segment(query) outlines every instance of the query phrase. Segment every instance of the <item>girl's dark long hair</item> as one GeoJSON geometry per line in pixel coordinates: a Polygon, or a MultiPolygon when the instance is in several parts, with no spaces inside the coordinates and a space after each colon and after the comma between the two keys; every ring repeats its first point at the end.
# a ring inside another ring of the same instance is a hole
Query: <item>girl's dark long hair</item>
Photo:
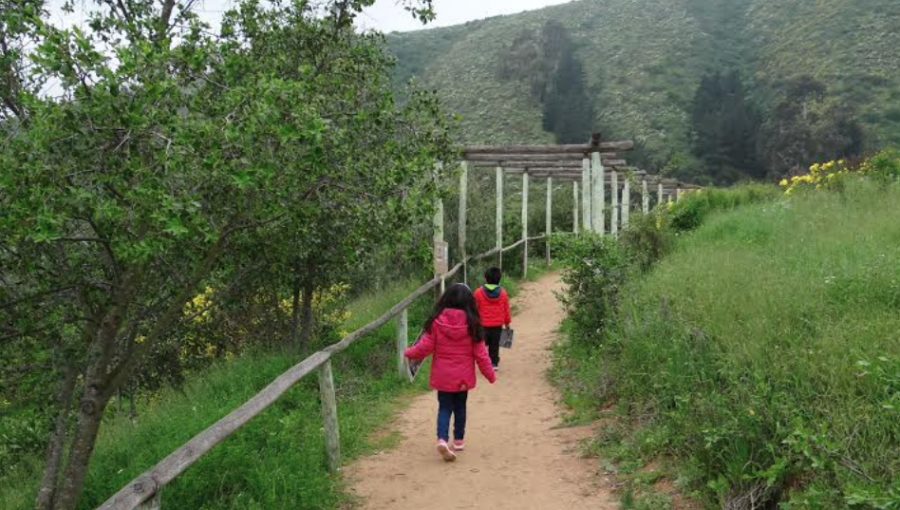
{"type": "Polygon", "coordinates": [[[455,284],[445,291],[445,292],[439,300],[431,317],[425,323],[425,331],[431,332],[434,321],[447,309],[457,309],[465,312],[468,326],[468,332],[474,342],[478,342],[483,341],[484,335],[477,307],[472,291],[466,286],[462,284],[455,284]]]}

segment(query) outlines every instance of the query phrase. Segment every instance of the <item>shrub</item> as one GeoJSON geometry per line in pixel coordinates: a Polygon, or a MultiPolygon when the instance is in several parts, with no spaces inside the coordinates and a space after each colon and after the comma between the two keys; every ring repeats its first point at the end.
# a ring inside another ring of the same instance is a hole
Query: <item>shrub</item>
{"type": "Polygon", "coordinates": [[[726,211],[744,205],[778,198],[779,194],[777,187],[761,184],[747,184],[727,189],[712,188],[705,189],[683,195],[681,199],[668,205],[669,222],[674,231],[685,231],[692,230],[700,226],[710,213],[717,211],[726,211]]]}
{"type": "Polygon", "coordinates": [[[669,221],[663,210],[659,209],[651,213],[633,217],[628,227],[622,231],[619,237],[622,247],[641,271],[645,273],[658,261],[671,251],[674,237],[669,227],[669,221]]]}
{"type": "Polygon", "coordinates": [[[604,327],[612,322],[621,288],[627,280],[631,266],[631,262],[625,251],[614,238],[599,235],[585,233],[579,236],[557,236],[553,237],[554,249],[564,268],[562,279],[568,286],[568,290],[559,297],[569,311],[573,325],[575,338],[588,342],[596,341],[604,327]]]}

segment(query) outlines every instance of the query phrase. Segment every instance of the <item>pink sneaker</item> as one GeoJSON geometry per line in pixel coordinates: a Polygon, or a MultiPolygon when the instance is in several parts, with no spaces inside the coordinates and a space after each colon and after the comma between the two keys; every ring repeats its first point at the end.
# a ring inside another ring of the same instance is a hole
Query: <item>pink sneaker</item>
{"type": "Polygon", "coordinates": [[[440,454],[444,461],[448,462],[452,462],[456,460],[456,456],[450,448],[448,444],[445,440],[439,440],[437,444],[437,450],[439,454],[440,454]]]}
{"type": "Polygon", "coordinates": [[[454,440],[453,443],[453,450],[456,452],[460,452],[465,450],[465,447],[464,440],[454,440]]]}

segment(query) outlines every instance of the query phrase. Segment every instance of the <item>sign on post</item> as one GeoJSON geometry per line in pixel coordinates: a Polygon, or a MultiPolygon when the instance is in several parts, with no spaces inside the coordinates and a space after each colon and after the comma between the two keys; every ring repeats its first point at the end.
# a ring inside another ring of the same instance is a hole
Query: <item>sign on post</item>
{"type": "Polygon", "coordinates": [[[434,270],[435,274],[440,275],[446,274],[449,270],[449,246],[447,242],[441,241],[434,241],[434,270]]]}

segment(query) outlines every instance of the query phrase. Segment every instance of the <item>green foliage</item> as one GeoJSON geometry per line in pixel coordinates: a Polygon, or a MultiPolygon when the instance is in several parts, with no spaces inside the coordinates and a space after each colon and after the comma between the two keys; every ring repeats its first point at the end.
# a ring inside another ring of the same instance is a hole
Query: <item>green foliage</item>
{"type": "MultiPolygon", "coordinates": [[[[603,2],[576,2],[508,16],[500,16],[460,26],[392,35],[388,41],[404,65],[414,66],[420,82],[438,89],[450,108],[461,115],[464,139],[473,143],[546,143],[554,138],[542,128],[541,104],[534,90],[543,90],[546,81],[538,68],[528,65],[540,61],[540,28],[549,21],[560,24],[568,31],[584,66],[585,84],[594,112],[594,126],[608,137],[632,137],[644,142],[649,157],[641,164],[654,171],[663,168],[673,153],[691,154],[691,103],[704,74],[736,70],[744,77],[747,100],[766,118],[776,118],[786,96],[786,84],[807,75],[826,86],[828,92],[819,106],[811,108],[813,136],[807,139],[802,122],[767,122],[760,154],[764,168],[748,168],[754,176],[767,170],[779,177],[795,163],[785,164],[779,155],[788,153],[790,145],[778,143],[779,125],[793,135],[785,138],[810,141],[830,151],[863,133],[866,151],[900,143],[900,122],[895,105],[900,101],[900,33],[897,22],[900,6],[895,0],[868,0],[863,8],[853,0],[829,0],[821,2],[754,0],[611,0],[603,2]],[[507,68],[514,71],[509,75],[496,72],[507,68]]],[[[677,175],[699,179],[721,169],[690,160],[677,175]]]]}
{"type": "Polygon", "coordinates": [[[670,220],[664,208],[660,207],[648,214],[637,215],[632,218],[628,227],[619,233],[619,240],[624,250],[630,254],[632,260],[642,272],[647,272],[661,259],[671,251],[674,240],[674,236],[669,225],[670,220]]]}
{"type": "Polygon", "coordinates": [[[679,200],[666,205],[666,213],[670,227],[677,232],[682,232],[692,230],[700,226],[711,213],[730,210],[745,205],[763,201],[775,200],[780,196],[778,188],[774,186],[755,184],[746,184],[739,186],[725,189],[711,188],[688,193],[679,200]]]}
{"type": "Polygon", "coordinates": [[[612,237],[584,233],[578,236],[556,236],[553,240],[553,247],[559,261],[564,267],[562,279],[569,287],[559,298],[569,310],[574,329],[575,338],[584,342],[595,342],[604,328],[613,323],[622,288],[627,279],[630,268],[630,261],[625,252],[612,237]]]}
{"type": "Polygon", "coordinates": [[[698,490],[712,503],[735,506],[752,495],[758,503],[794,509],[857,508],[862,509],[897,508],[900,488],[900,421],[897,414],[900,313],[900,228],[895,220],[900,214],[900,189],[860,180],[848,182],[842,193],[822,192],[797,195],[788,200],[751,203],[713,215],[697,215],[704,223],[676,242],[675,250],[643,278],[632,280],[623,290],[616,318],[586,352],[561,346],[559,365],[578,374],[578,382],[568,381],[567,400],[593,410],[605,404],[589,396],[615,396],[626,427],[648,427],[633,438],[644,462],[658,455],[672,456],[693,472],[690,490],[698,490]],[[599,380],[605,384],[601,393],[594,386],[599,380]]]}
{"type": "Polygon", "coordinates": [[[732,71],[724,74],[717,72],[705,75],[699,85],[691,105],[692,151],[706,167],[704,173],[718,183],[732,183],[745,177],[763,178],[765,173],[757,158],[757,136],[760,121],[759,114],[749,101],[748,93],[738,72],[732,71]]]}
{"type": "MultiPolygon", "coordinates": [[[[205,287],[214,288],[221,307],[239,308],[262,297],[277,307],[289,288],[324,289],[354,270],[361,254],[393,243],[400,233],[430,214],[443,174],[430,177],[436,161],[453,159],[448,123],[434,94],[415,91],[401,107],[395,104],[381,35],[355,33],[352,20],[371,0],[332,1],[326,4],[239,2],[225,13],[217,35],[190,10],[193,2],[127,0],[85,5],[86,27],[56,28],[40,2],[4,2],[0,22],[0,210],[0,296],[2,341],[12,354],[0,361],[0,371],[45,373],[37,392],[2,389],[25,418],[36,412],[45,437],[52,417],[58,416],[60,441],[51,440],[45,487],[37,508],[69,510],[76,506],[101,422],[110,401],[136,385],[155,386],[184,376],[182,347],[195,356],[210,340],[191,338],[192,319],[185,306],[205,287]],[[41,92],[48,82],[59,90],[54,96],[41,92]]],[[[402,3],[422,20],[432,17],[431,1],[408,0],[402,3]]],[[[218,336],[215,350],[233,341],[208,327],[203,336],[218,336]]]]}

